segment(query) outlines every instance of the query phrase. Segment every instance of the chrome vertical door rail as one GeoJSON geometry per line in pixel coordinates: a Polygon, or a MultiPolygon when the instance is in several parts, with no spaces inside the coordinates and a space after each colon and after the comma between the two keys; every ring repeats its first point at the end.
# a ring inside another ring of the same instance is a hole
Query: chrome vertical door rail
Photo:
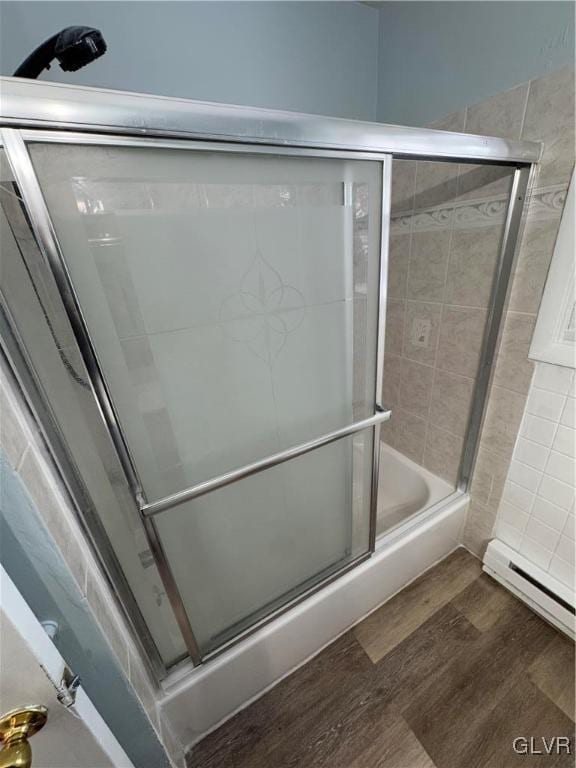
{"type": "Polygon", "coordinates": [[[527,166],[515,169],[510,195],[499,257],[493,282],[492,294],[487,319],[472,408],[469,420],[459,476],[459,490],[466,491],[470,482],[477,452],[491,378],[493,372],[498,340],[509,293],[510,279],[519,247],[521,224],[531,177],[531,166],[527,166]]]}
{"type": "MultiPolygon", "coordinates": [[[[391,204],[391,187],[393,158],[389,154],[382,162],[382,185],[381,228],[379,272],[378,317],[375,392],[375,412],[385,412],[386,408],[382,401],[382,394],[384,370],[384,359],[388,280],[388,269],[389,247],[391,204]]],[[[374,426],[373,443],[372,481],[369,539],[370,551],[374,551],[376,546],[379,476],[381,421],[374,426]]]]}
{"type": "MultiPolygon", "coordinates": [[[[4,128],[1,132],[2,143],[13,175],[26,208],[36,240],[57,285],[68,318],[88,372],[91,387],[100,411],[116,450],[138,510],[146,503],[145,495],[126,442],[110,395],[74,288],[26,145],[18,130],[4,128]]],[[[200,663],[200,652],[180,593],[168,562],[161,546],[154,521],[145,520],[141,514],[148,542],[190,655],[195,664],[200,663]]]]}

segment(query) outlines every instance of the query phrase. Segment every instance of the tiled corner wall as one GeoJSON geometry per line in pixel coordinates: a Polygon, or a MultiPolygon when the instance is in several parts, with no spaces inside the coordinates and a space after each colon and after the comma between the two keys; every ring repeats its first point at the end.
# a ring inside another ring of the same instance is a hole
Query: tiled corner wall
{"type": "Polygon", "coordinates": [[[64,560],[82,595],[82,599],[102,631],[126,678],[129,682],[174,765],[183,765],[183,748],[173,736],[167,723],[163,722],[157,706],[157,693],[142,661],[140,654],[81,530],[67,494],[62,485],[41,437],[18,393],[0,370],[0,452],[22,482],[64,560]]]}
{"type": "Polygon", "coordinates": [[[497,537],[564,584],[574,588],[575,525],[576,461],[576,374],[572,369],[537,362],[524,412],[520,431],[514,450],[498,512],[495,533],[497,537]]]}
{"type": "MultiPolygon", "coordinates": [[[[487,303],[487,293],[500,234],[507,181],[492,169],[406,161],[397,163],[393,175],[387,330],[383,399],[393,408],[394,418],[382,432],[382,438],[409,457],[447,479],[454,480],[472,394],[487,303]],[[410,332],[415,315],[430,322],[432,340],[429,350],[412,345],[410,332]]],[[[518,139],[543,141],[544,155],[532,190],[504,322],[470,492],[472,501],[463,540],[470,550],[481,557],[492,532],[534,368],[527,355],[574,162],[574,69],[566,68],[514,88],[439,121],[430,127],[518,139]]]]}
{"type": "MultiPolygon", "coordinates": [[[[388,310],[383,399],[393,410],[393,420],[382,429],[382,439],[415,461],[451,483],[456,484],[479,361],[490,296],[505,216],[511,174],[508,169],[485,169],[470,165],[404,161],[396,161],[393,166],[391,235],[389,257],[388,310]]],[[[433,127],[462,132],[467,117],[464,111],[450,116],[433,127]]]]}
{"type": "Polygon", "coordinates": [[[528,394],[534,366],[528,358],[528,352],[549,265],[551,260],[567,190],[574,164],[574,68],[564,68],[500,94],[467,110],[466,130],[508,138],[520,138],[541,141],[545,148],[531,194],[518,259],[513,277],[509,302],[503,324],[495,369],[479,446],[479,451],[471,486],[471,501],[467,525],[464,534],[464,544],[481,557],[492,534],[495,520],[528,394]]]}

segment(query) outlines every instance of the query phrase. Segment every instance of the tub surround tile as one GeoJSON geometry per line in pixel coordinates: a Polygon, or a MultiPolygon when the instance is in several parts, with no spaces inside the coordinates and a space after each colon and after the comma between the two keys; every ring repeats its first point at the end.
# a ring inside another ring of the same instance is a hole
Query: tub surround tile
{"type": "Polygon", "coordinates": [[[499,253],[499,245],[501,238],[501,227],[490,227],[478,230],[458,230],[453,233],[446,284],[445,303],[467,307],[488,307],[493,283],[495,267],[499,253]]]}
{"type": "Polygon", "coordinates": [[[486,310],[482,309],[445,306],[443,310],[439,337],[437,365],[441,369],[472,378],[476,377],[479,362],[486,316],[486,310]]]}
{"type": "Polygon", "coordinates": [[[483,506],[472,499],[470,503],[468,515],[463,537],[463,543],[466,548],[480,558],[482,557],[486,547],[491,538],[496,518],[496,509],[489,506],[483,506]]]}
{"type": "Polygon", "coordinates": [[[464,436],[466,431],[475,383],[474,379],[445,371],[436,368],[430,408],[430,423],[442,428],[456,435],[464,436]]]}
{"type": "Polygon", "coordinates": [[[41,456],[35,450],[28,450],[23,459],[18,472],[40,515],[62,554],[81,591],[85,593],[86,583],[86,558],[79,537],[75,532],[64,510],[66,504],[60,494],[55,493],[54,482],[48,475],[48,468],[41,456]]]}
{"type": "Polygon", "coordinates": [[[559,216],[550,219],[540,220],[528,220],[526,225],[512,282],[509,306],[510,311],[537,314],[553,252],[555,242],[559,226],[559,216]]]}
{"type": "Polygon", "coordinates": [[[457,482],[463,447],[463,438],[452,434],[440,428],[430,424],[427,432],[423,463],[425,467],[438,476],[444,479],[455,487],[457,482]]]}
{"type": "Polygon", "coordinates": [[[403,350],[403,356],[411,360],[429,365],[434,365],[436,358],[436,352],[442,307],[437,304],[408,301],[407,306],[403,350]]]}
{"type": "Polygon", "coordinates": [[[503,491],[510,457],[497,451],[490,450],[481,442],[471,484],[471,494],[473,499],[482,506],[486,508],[495,508],[500,500],[503,491]]]}
{"type": "MultiPolygon", "coordinates": [[[[553,442],[556,453],[571,457],[576,451],[570,430],[576,429],[575,399],[576,382],[573,376],[538,369],[528,358],[528,350],[558,230],[563,200],[573,158],[573,85],[573,71],[569,68],[503,92],[467,108],[464,123],[460,112],[431,127],[512,138],[543,140],[545,145],[543,169],[532,197],[511,287],[509,304],[503,327],[476,462],[470,486],[472,503],[465,534],[467,543],[480,555],[493,527],[520,425],[522,438],[518,443],[517,461],[529,468],[523,476],[532,476],[531,471],[542,472],[553,442]],[[533,394],[528,410],[522,416],[534,369],[537,375],[536,387],[562,397],[560,424],[555,423],[559,404],[533,394]],[[566,401],[567,390],[573,397],[566,401]]],[[[414,191],[414,210],[427,209],[425,213],[401,224],[417,228],[418,242],[412,253],[407,284],[407,307],[403,356],[436,367],[427,424],[460,436],[466,424],[468,399],[477,372],[485,324],[490,278],[488,247],[481,247],[481,240],[493,246],[492,258],[496,259],[501,233],[500,226],[480,227],[477,218],[465,229],[455,215],[446,215],[473,198],[485,201],[509,188],[511,174],[502,175],[502,169],[460,164],[457,180],[452,169],[437,163],[417,163],[414,191]],[[425,298],[441,307],[436,354],[415,352],[408,341],[413,314],[408,318],[412,298],[425,298]],[[444,291],[441,295],[441,266],[437,235],[452,231],[444,291]],[[427,240],[432,258],[425,259],[427,240]],[[472,271],[476,279],[466,281],[472,271]]],[[[570,498],[557,478],[545,476],[543,492],[537,498],[564,506],[570,498]]],[[[503,519],[499,526],[507,535],[518,547],[524,534],[503,519]]],[[[523,503],[533,504],[535,492],[514,484],[529,495],[523,503]]],[[[565,563],[560,559],[556,569],[566,575],[565,563]]],[[[418,455],[413,444],[412,456],[418,455]]]]}
{"type": "Polygon", "coordinates": [[[528,392],[534,369],[534,363],[528,359],[528,354],[536,319],[531,315],[508,312],[506,316],[496,362],[494,377],[494,384],[523,394],[528,392]]]}
{"type": "Polygon", "coordinates": [[[400,397],[401,368],[402,364],[402,358],[398,356],[386,354],[384,358],[383,388],[382,395],[384,404],[389,407],[398,405],[400,397]]]}
{"type": "Polygon", "coordinates": [[[531,81],[522,135],[523,139],[544,142],[544,150],[537,182],[539,186],[569,181],[574,160],[574,67],[567,67],[531,81]]]}
{"type": "Polygon", "coordinates": [[[158,732],[160,729],[156,699],[154,689],[140,660],[134,653],[130,652],[129,657],[129,679],[145,711],[154,725],[158,732]]]}
{"type": "Polygon", "coordinates": [[[414,210],[419,210],[453,202],[457,196],[458,174],[458,163],[447,163],[423,161],[419,161],[417,165],[414,201],[414,210]]]}
{"type": "Polygon", "coordinates": [[[387,355],[401,356],[403,349],[404,327],[405,323],[406,303],[404,300],[389,299],[387,303],[386,331],[385,346],[387,355]]]}
{"type": "Polygon", "coordinates": [[[393,213],[401,211],[412,211],[414,204],[414,196],[416,173],[416,162],[407,160],[394,160],[392,170],[391,199],[391,209],[393,213]]]}
{"type": "Polygon", "coordinates": [[[408,359],[404,358],[402,360],[399,390],[399,403],[402,408],[416,415],[426,418],[428,414],[432,389],[432,385],[434,370],[432,367],[420,364],[408,359]]]}
{"type": "Polygon", "coordinates": [[[407,295],[409,299],[422,301],[437,302],[443,302],[450,243],[450,230],[444,230],[437,232],[423,232],[415,233],[412,237],[412,248],[411,253],[407,295]]]}
{"type": "Polygon", "coordinates": [[[465,131],[472,134],[486,135],[509,139],[520,139],[522,124],[528,93],[528,83],[524,83],[509,90],[500,93],[475,105],[468,107],[467,111],[465,131]]]}
{"type": "Polygon", "coordinates": [[[460,166],[460,173],[458,178],[457,197],[459,201],[471,200],[476,201],[480,199],[489,200],[506,196],[510,191],[513,175],[509,168],[493,166],[465,164],[460,166]]]}
{"type": "Polygon", "coordinates": [[[465,130],[466,116],[466,109],[452,112],[445,116],[434,121],[428,125],[428,127],[437,130],[457,132],[462,132],[465,130]]]}
{"type": "Polygon", "coordinates": [[[388,284],[388,299],[402,299],[406,298],[408,268],[410,256],[411,238],[410,234],[391,235],[389,249],[388,284]]]}
{"type": "Polygon", "coordinates": [[[522,395],[510,391],[497,386],[493,386],[489,398],[481,439],[486,448],[506,454],[511,455],[522,418],[525,399],[522,395]]]}
{"type": "Polygon", "coordinates": [[[87,577],[86,584],[86,598],[90,607],[106,638],[124,670],[128,670],[128,644],[125,636],[120,629],[121,624],[118,620],[114,621],[110,618],[114,615],[116,609],[109,604],[103,591],[94,574],[90,573],[87,577]]]}
{"type": "Polygon", "coordinates": [[[384,425],[381,430],[382,440],[414,461],[421,464],[423,456],[426,430],[426,420],[398,407],[391,420],[384,425]]]}

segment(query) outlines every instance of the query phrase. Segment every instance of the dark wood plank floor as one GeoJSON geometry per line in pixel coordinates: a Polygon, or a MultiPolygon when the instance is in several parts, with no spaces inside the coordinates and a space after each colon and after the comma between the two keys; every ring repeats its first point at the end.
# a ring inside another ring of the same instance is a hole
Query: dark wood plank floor
{"type": "Polygon", "coordinates": [[[286,679],[195,746],[188,757],[189,768],[455,768],[574,767],[574,754],[520,755],[512,751],[514,738],[533,737],[542,752],[542,737],[562,736],[570,738],[574,752],[574,645],[481,571],[480,563],[463,549],[459,549],[286,679]]]}

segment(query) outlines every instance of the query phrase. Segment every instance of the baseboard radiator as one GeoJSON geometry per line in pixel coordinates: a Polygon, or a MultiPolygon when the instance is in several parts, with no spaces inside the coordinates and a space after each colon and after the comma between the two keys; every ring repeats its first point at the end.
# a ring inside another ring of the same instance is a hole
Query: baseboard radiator
{"type": "Polygon", "coordinates": [[[575,638],[576,615],[574,591],[528,560],[523,556],[497,539],[493,539],[489,544],[483,559],[483,570],[514,594],[545,619],[573,639],[575,638]]]}

